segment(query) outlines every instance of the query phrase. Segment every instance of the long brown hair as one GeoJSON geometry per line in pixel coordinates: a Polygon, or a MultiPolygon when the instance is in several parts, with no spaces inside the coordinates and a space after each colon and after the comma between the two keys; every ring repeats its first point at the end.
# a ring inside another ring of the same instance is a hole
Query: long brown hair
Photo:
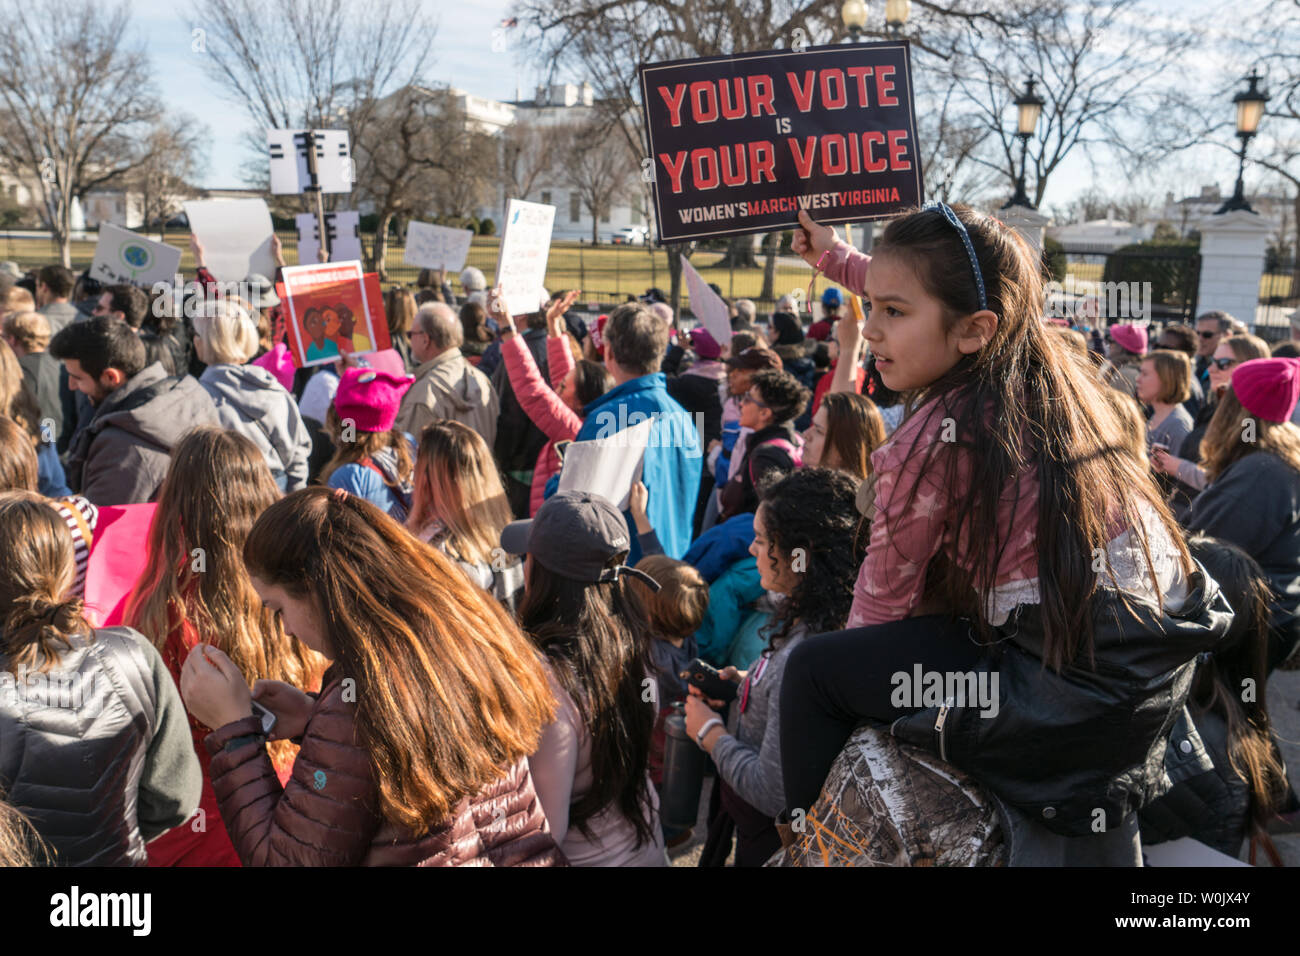
{"type": "Polygon", "coordinates": [[[865,479],[872,474],[871,454],[885,442],[887,437],[884,423],[877,407],[868,397],[859,394],[832,392],[824,397],[822,403],[827,413],[827,422],[823,448],[823,462],[826,456],[825,450],[834,451],[837,470],[844,471],[860,479],[865,479]]]}
{"type": "MultiPolygon", "coordinates": [[[[999,318],[992,339],[975,354],[965,355],[937,381],[911,395],[908,417],[924,412],[927,416],[908,453],[932,459],[907,492],[914,498],[925,470],[940,469],[957,542],[979,542],[968,556],[969,573],[955,569],[936,583],[947,607],[971,613],[983,638],[992,637],[981,597],[993,589],[1010,533],[999,518],[1004,495],[1026,469],[1038,477],[1038,501],[1014,504],[1036,508],[1038,564],[1045,662],[1055,669],[1080,659],[1093,660],[1093,599],[1102,584],[1092,562],[1125,527],[1140,539],[1154,593],[1161,593],[1140,508],[1150,507],[1177,551],[1185,574],[1195,570],[1176,523],[1150,473],[1129,451],[1113,406],[1104,398],[1091,363],[1055,344],[1041,322],[1044,294],[1039,258],[1011,228],[960,205],[953,209],[967,229],[983,276],[988,308],[999,318]],[[933,425],[947,418],[954,419],[956,440],[920,444],[933,425]],[[959,480],[962,458],[969,464],[968,477],[959,480]]],[[[914,271],[927,293],[941,302],[945,332],[982,308],[969,256],[957,230],[936,210],[913,213],[891,222],[874,253],[896,257],[914,271]]],[[[1111,585],[1121,588],[1108,566],[1111,585]]]]}
{"type": "Polygon", "coordinates": [[[0,868],[41,866],[53,863],[53,852],[27,817],[3,799],[4,795],[0,792],[0,868]]]}
{"type": "Polygon", "coordinates": [[[83,615],[84,606],[80,599],[66,599],[75,578],[74,550],[71,535],[61,519],[42,496],[26,491],[0,492],[0,591],[0,655],[4,656],[5,669],[15,674],[40,662],[39,670],[48,671],[57,664],[62,651],[71,647],[71,635],[89,633],[91,629],[83,615]]]}
{"type": "MultiPolygon", "coordinates": [[[[324,485],[337,469],[348,464],[358,464],[386,448],[391,448],[396,455],[399,474],[402,479],[410,479],[414,465],[408,441],[400,430],[396,429],[386,432],[368,432],[357,430],[352,441],[342,441],[343,427],[335,408],[331,403],[326,416],[326,431],[334,444],[334,454],[324,468],[318,480],[324,485]]],[[[384,476],[384,483],[392,487],[392,483],[384,476]]]]}
{"type": "Polygon", "coordinates": [[[1210,710],[1226,722],[1229,763],[1236,774],[1248,785],[1250,794],[1248,837],[1262,834],[1288,792],[1287,775],[1275,744],[1267,706],[1268,656],[1272,592],[1260,566],[1248,553],[1228,541],[1197,535],[1188,541],[1191,551],[1221,587],[1235,613],[1230,630],[1208,659],[1199,664],[1188,699],[1194,715],[1210,710]],[[1246,686],[1254,687],[1254,694],[1242,694],[1246,686]]]}
{"type": "Polygon", "coordinates": [[[8,344],[0,339],[0,415],[12,418],[27,431],[34,445],[40,440],[40,410],[36,399],[27,385],[17,358],[8,344]]]}
{"type": "Polygon", "coordinates": [[[1201,443],[1201,465],[1210,480],[1215,481],[1231,465],[1248,455],[1259,452],[1270,452],[1300,472],[1300,428],[1288,421],[1279,423],[1254,416],[1244,408],[1236,397],[1234,389],[1229,384],[1220,399],[1201,443]]]}
{"type": "Polygon", "coordinates": [[[315,605],[340,674],[356,681],[355,729],[372,762],[383,818],[421,834],[447,817],[457,803],[500,777],[505,769],[536,751],[543,728],[554,718],[554,700],[539,656],[500,604],[473,584],[458,566],[436,549],[417,540],[380,509],[354,495],[337,495],[327,488],[308,488],[282,498],[261,515],[244,544],[244,561],[251,575],[315,605]]]}
{"type": "Polygon", "coordinates": [[[399,286],[389,289],[386,294],[385,313],[390,332],[394,335],[404,335],[409,334],[412,324],[412,320],[417,308],[414,296],[404,287],[399,286]]]}
{"type": "Polygon", "coordinates": [[[34,492],[38,491],[39,477],[39,464],[30,433],[11,418],[0,415],[0,490],[24,490],[34,492]]]}
{"type": "MultiPolygon", "coordinates": [[[[128,600],[124,621],[146,636],[162,653],[172,632],[190,623],[204,643],[211,643],[227,654],[248,680],[275,679],[309,690],[317,686],[327,661],[288,635],[263,606],[242,563],[242,546],[257,517],[280,496],[262,454],[248,438],[237,432],[211,426],[192,429],[174,448],[149,535],[147,563],[128,600]]],[[[288,757],[274,749],[285,741],[272,743],[274,757],[288,757]]]]}
{"type": "Polygon", "coordinates": [[[474,564],[489,563],[499,544],[501,532],[513,517],[492,453],[483,438],[463,423],[445,419],[431,423],[423,430],[417,456],[412,507],[406,525],[417,534],[436,521],[444,528],[435,543],[456,559],[474,564]]]}

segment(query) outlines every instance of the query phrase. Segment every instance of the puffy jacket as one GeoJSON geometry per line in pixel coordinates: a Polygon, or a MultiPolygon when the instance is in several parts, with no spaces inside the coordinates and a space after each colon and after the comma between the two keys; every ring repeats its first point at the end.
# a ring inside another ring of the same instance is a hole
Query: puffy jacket
{"type": "Polygon", "coordinates": [[[122,866],[146,863],[146,842],[189,819],[199,802],[202,777],[180,695],[157,650],[139,632],[120,626],[72,636],[58,663],[44,676],[31,671],[20,685],[11,673],[0,673],[0,788],[7,802],[28,816],[61,865],[122,866]]]}
{"type": "Polygon", "coordinates": [[[1186,700],[1198,653],[1212,649],[1228,632],[1234,613],[1215,582],[1198,562],[1188,582],[1189,595],[1178,612],[1135,600],[1127,610],[1114,589],[1102,588],[1095,600],[1094,629],[1095,668],[1069,665],[1058,674],[1043,665],[1041,607],[1022,603],[998,632],[998,659],[987,657],[980,667],[999,674],[999,706],[996,714],[982,717],[979,705],[931,707],[895,720],[891,730],[907,742],[926,747],[963,769],[1021,813],[1054,832],[1068,837],[1093,835],[1097,809],[1104,811],[1106,832],[1116,832],[1132,813],[1169,789],[1170,781],[1163,768],[1169,734],[1186,700]]]}
{"type": "Polygon", "coordinates": [[[291,492],[306,487],[312,440],[294,399],[268,370],[254,365],[221,364],[207,367],[198,380],[211,397],[223,426],[239,432],[254,442],[265,457],[269,468],[278,480],[283,480],[286,491],[291,492]]]}
{"type": "Polygon", "coordinates": [[[542,503],[547,482],[560,470],[561,462],[555,447],[555,442],[574,439],[582,427],[582,418],[560,399],[558,390],[575,364],[567,338],[546,337],[546,366],[552,383],[548,385],[527,341],[523,336],[516,334],[501,339],[503,362],[513,397],[534,427],[540,430],[547,440],[536,457],[530,485],[529,516],[536,514],[542,503]]]}
{"type": "Polygon", "coordinates": [[[418,441],[424,427],[434,421],[445,419],[460,421],[484,437],[490,447],[494,444],[497,429],[498,397],[487,378],[467,362],[457,348],[453,348],[422,364],[417,371],[416,380],[404,396],[396,421],[397,428],[410,434],[418,441]]]}
{"type": "Polygon", "coordinates": [[[436,823],[425,835],[417,836],[385,820],[379,812],[379,793],[369,755],[357,741],[353,703],[344,702],[342,671],[336,666],[329,670],[308,722],[290,780],[282,788],[260,736],[260,720],[251,716],[220,727],[204,740],[213,758],[209,770],[226,827],[244,866],[564,866],[563,857],[552,838],[525,759],[521,759],[474,797],[462,800],[447,819],[436,823]]]}
{"type": "Polygon", "coordinates": [[[1250,803],[1250,787],[1232,768],[1227,749],[1227,724],[1219,715],[1208,711],[1199,712],[1194,718],[1185,707],[1172,730],[1164,764],[1172,785],[1169,791],[1142,809],[1139,816],[1143,844],[1153,844],[1189,836],[1235,858],[1245,837],[1250,803]]]}
{"type": "Polygon", "coordinates": [[[159,489],[167,471],[171,450],[185,433],[195,426],[221,424],[217,410],[206,390],[193,377],[168,377],[161,364],[154,362],[104,399],[96,409],[93,419],[76,436],[69,451],[67,463],[68,482],[72,489],[99,506],[150,502],[159,489]]]}

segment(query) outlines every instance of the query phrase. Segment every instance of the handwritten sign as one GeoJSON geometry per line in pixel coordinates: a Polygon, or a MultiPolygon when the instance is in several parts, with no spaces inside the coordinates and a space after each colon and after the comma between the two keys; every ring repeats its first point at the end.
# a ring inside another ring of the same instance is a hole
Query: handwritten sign
{"type": "Polygon", "coordinates": [[[556,206],[528,202],[513,198],[509,200],[496,271],[496,280],[512,310],[520,314],[533,311],[539,307],[543,292],[556,206]]]}
{"type": "Polygon", "coordinates": [[[433,269],[443,269],[450,273],[458,272],[464,268],[474,234],[472,230],[450,228],[411,220],[408,226],[404,256],[404,263],[409,266],[433,269]]]}
{"type": "Polygon", "coordinates": [[[98,240],[90,275],[105,285],[122,284],[150,287],[157,283],[173,283],[179,270],[181,250],[167,244],[147,239],[135,233],[109,223],[100,223],[98,240]]]}

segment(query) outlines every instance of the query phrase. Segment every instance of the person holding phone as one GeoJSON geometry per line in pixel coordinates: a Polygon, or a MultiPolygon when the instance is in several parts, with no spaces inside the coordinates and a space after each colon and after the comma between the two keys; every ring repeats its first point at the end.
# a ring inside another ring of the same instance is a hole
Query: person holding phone
{"type": "Polygon", "coordinates": [[[526,763],[555,707],[542,662],[504,609],[435,548],[417,540],[381,510],[356,495],[310,487],[274,503],[260,516],[244,543],[243,558],[255,592],[291,635],[332,662],[315,697],[285,682],[260,680],[250,689],[241,670],[216,647],[188,657],[181,675],[181,693],[192,716],[215,730],[206,737],[212,783],[227,830],[244,866],[520,866],[563,866],[526,763]],[[267,752],[266,739],[302,742],[290,780],[281,786],[267,752]],[[253,698],[276,716],[268,734],[262,718],[254,714],[253,698]]]}
{"type": "Polygon", "coordinates": [[[821,469],[802,469],[783,478],[765,490],[754,518],[755,537],[749,551],[755,557],[763,588],[778,597],[778,609],[767,631],[769,646],[744,672],[728,665],[719,674],[739,684],[738,694],[727,721],[717,714],[724,702],[705,698],[700,688],[692,686],[686,704],[686,729],[712,757],[719,776],[711,798],[708,835],[699,865],[724,866],[735,838],[735,866],[761,866],[782,845],[773,821],[786,808],[780,749],[780,692],[785,664],[792,650],[813,635],[842,628],[849,614],[861,552],[854,543],[860,516],[855,506],[857,482],[845,473],[821,469]]]}

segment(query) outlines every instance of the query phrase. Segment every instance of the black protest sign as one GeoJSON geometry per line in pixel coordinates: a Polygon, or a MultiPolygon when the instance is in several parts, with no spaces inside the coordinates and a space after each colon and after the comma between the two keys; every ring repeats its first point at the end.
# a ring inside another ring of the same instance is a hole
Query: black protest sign
{"type": "Polygon", "coordinates": [[[643,111],[655,181],[656,215],[661,242],[768,231],[793,226],[802,207],[818,222],[834,223],[885,218],[923,202],[923,183],[918,151],[908,42],[904,40],[784,51],[773,51],[645,65],[639,68],[643,111]]]}

